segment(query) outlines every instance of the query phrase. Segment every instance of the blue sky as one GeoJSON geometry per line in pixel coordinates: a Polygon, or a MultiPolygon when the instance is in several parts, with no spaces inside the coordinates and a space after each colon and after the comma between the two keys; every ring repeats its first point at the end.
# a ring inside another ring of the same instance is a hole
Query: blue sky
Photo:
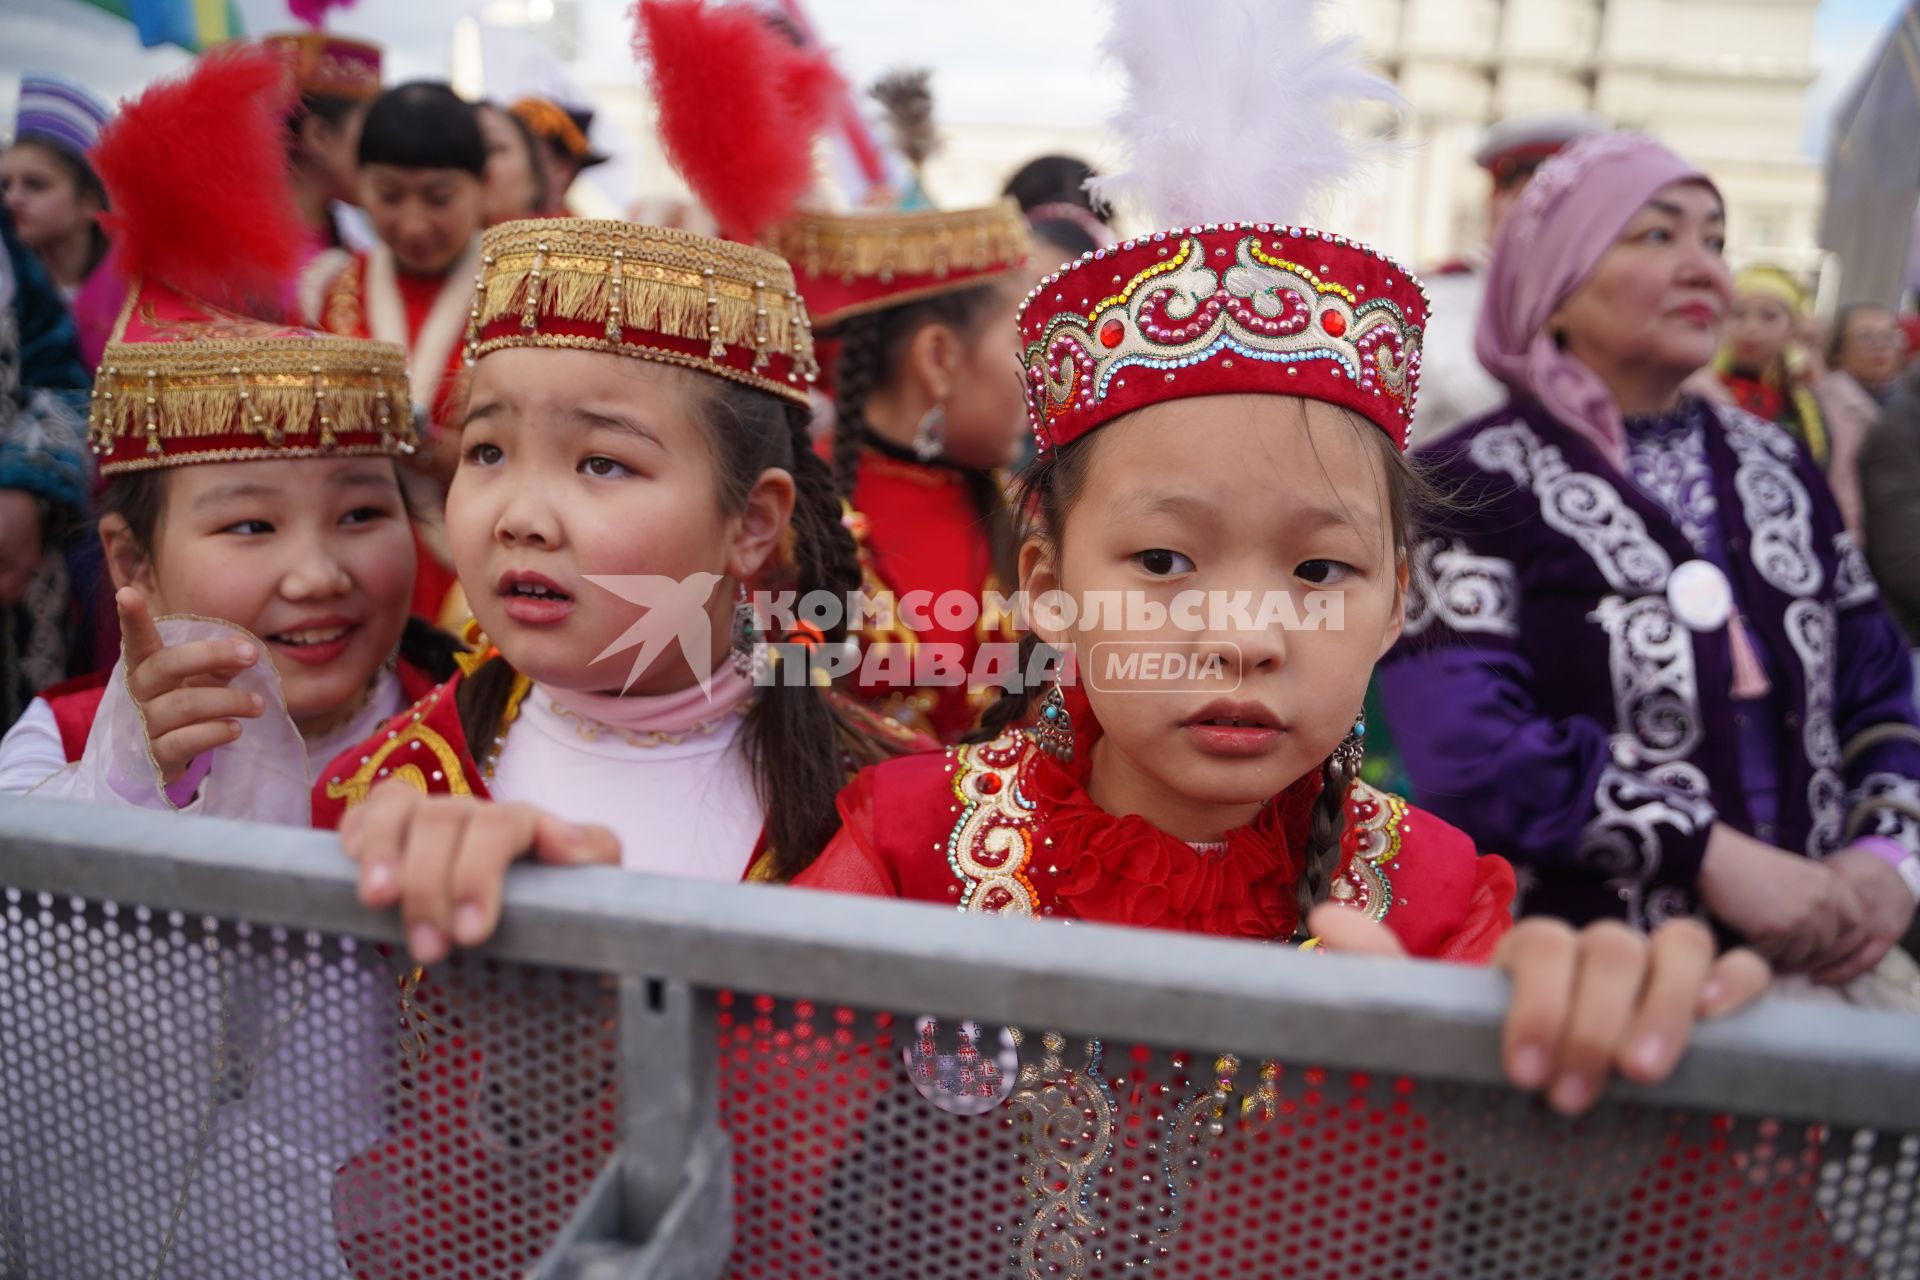
{"type": "Polygon", "coordinates": [[[1825,0],[1819,11],[1816,23],[1814,57],[1822,75],[1809,92],[1806,134],[1802,143],[1809,154],[1821,153],[1826,120],[1901,9],[1903,0],[1825,0]]]}

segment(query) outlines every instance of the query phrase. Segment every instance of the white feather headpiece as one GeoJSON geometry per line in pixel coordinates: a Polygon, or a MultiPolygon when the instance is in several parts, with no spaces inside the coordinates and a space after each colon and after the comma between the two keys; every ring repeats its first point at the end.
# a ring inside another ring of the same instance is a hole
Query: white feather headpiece
{"type": "Polygon", "coordinates": [[[1398,90],[1366,67],[1355,38],[1324,39],[1319,31],[1324,0],[1111,0],[1112,26],[1104,47],[1126,72],[1129,92],[1112,122],[1129,152],[1129,169],[1089,184],[1102,200],[1132,197],[1161,225],[1188,225],[1235,220],[1294,221],[1304,216],[1310,198],[1347,175],[1363,157],[1386,150],[1384,144],[1357,143],[1341,126],[1353,107],[1368,100],[1403,107],[1398,90]]]}

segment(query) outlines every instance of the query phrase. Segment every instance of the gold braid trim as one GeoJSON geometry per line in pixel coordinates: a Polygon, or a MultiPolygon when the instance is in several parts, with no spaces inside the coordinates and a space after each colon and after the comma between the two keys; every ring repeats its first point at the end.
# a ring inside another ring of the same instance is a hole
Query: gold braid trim
{"type": "Polygon", "coordinates": [[[771,235],[772,246],[807,276],[852,280],[873,277],[886,284],[894,275],[943,277],[950,273],[976,273],[1012,267],[1025,261],[1032,253],[1027,225],[1014,201],[1008,199],[980,208],[956,211],[928,210],[866,214],[807,214],[780,225],[771,235]]]}
{"type": "MultiPolygon", "coordinates": [[[[469,352],[475,357],[505,345],[577,345],[577,336],[540,334],[541,318],[552,317],[593,324],[605,332],[605,350],[622,351],[644,358],[659,358],[645,343],[622,343],[623,332],[633,330],[710,343],[710,357],[719,361],[728,346],[752,349],[759,370],[775,355],[791,356],[797,371],[809,380],[816,374],[810,322],[787,263],[767,251],[673,230],[605,220],[559,219],[507,223],[489,230],[482,240],[483,265],[469,328],[469,352]],[[520,342],[496,336],[481,341],[482,330],[503,320],[514,321],[520,342]]],[[[787,387],[785,394],[804,396],[804,388],[787,387]]]]}
{"type": "Polygon", "coordinates": [[[108,345],[94,386],[89,417],[89,444],[96,455],[111,455],[126,438],[146,438],[143,453],[103,462],[102,475],[239,455],[234,450],[170,450],[168,444],[243,433],[260,436],[261,444],[248,456],[387,453],[410,453],[416,444],[403,350],[391,345],[329,336],[277,339],[236,338],[108,345]],[[378,433],[379,443],[338,438],[378,433]]]}

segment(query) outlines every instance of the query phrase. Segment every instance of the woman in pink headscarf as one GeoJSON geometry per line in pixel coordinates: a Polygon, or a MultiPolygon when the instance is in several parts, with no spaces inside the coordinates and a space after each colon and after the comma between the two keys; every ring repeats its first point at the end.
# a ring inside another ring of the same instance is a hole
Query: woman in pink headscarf
{"type": "Polygon", "coordinates": [[[1701,911],[1788,970],[1839,985],[1877,966],[1911,922],[1920,885],[1920,746],[1909,657],[1817,468],[1796,439],[1772,423],[1685,393],[1686,380],[1714,357],[1732,295],[1721,194],[1706,176],[1651,138],[1617,132],[1581,141],[1541,168],[1496,241],[1476,344],[1483,363],[1512,393],[1508,406],[1441,439],[1420,456],[1450,502],[1417,546],[1405,637],[1381,670],[1383,699],[1420,802],[1522,867],[1523,910],[1584,920],[1613,915],[1647,927],[1674,914],[1701,911]]]}

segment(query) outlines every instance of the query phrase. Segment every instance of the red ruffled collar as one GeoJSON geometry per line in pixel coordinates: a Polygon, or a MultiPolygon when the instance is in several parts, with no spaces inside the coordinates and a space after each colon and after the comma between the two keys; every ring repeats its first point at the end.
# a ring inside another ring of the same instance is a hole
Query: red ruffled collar
{"type": "Polygon", "coordinates": [[[1066,765],[1040,750],[1033,753],[1024,771],[1023,790],[1035,803],[1047,858],[1061,869],[1054,883],[1057,902],[1070,916],[1087,921],[1258,939],[1290,939],[1298,924],[1296,885],[1301,875],[1313,804],[1324,782],[1317,770],[1273,798],[1250,824],[1225,833],[1225,852],[1201,852],[1138,816],[1113,816],[1093,801],[1085,789],[1092,749],[1101,732],[1083,695],[1076,689],[1066,691],[1076,734],[1075,759],[1066,765]]]}

